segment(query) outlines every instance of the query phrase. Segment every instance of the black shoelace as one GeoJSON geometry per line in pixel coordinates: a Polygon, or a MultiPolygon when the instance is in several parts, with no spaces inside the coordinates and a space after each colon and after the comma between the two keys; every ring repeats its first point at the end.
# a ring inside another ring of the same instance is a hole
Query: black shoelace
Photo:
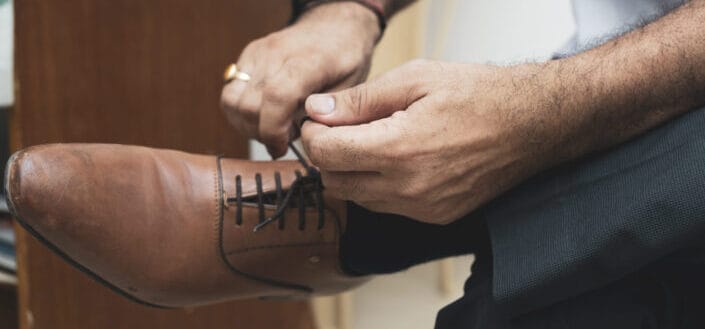
{"type": "MultiPolygon", "coordinates": [[[[292,183],[289,189],[284,194],[281,182],[281,176],[279,172],[275,172],[275,185],[276,199],[274,203],[276,207],[274,214],[265,219],[265,205],[267,197],[263,191],[261,173],[256,173],[255,178],[257,193],[256,203],[258,207],[259,217],[259,222],[252,231],[257,232],[273,222],[278,221],[280,230],[285,228],[285,215],[287,208],[298,208],[299,223],[298,228],[303,231],[306,226],[306,214],[307,200],[311,200],[317,209],[318,215],[318,222],[317,229],[321,230],[324,226],[324,203],[322,193],[323,187],[319,171],[309,165],[297,148],[290,141],[289,146],[292,150],[306,171],[306,176],[302,175],[300,171],[296,170],[296,178],[292,183]]],[[[235,176],[236,186],[236,193],[235,197],[228,197],[226,200],[227,204],[236,204],[236,209],[235,221],[236,225],[242,225],[243,220],[242,209],[244,201],[242,194],[242,179],[240,175],[235,176]]]]}

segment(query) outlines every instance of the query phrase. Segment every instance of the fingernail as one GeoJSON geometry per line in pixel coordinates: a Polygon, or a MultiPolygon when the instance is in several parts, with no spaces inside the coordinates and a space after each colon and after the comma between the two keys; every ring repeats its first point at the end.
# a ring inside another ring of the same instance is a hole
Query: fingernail
{"type": "Polygon", "coordinates": [[[326,115],[330,114],[334,111],[335,105],[335,101],[333,97],[329,95],[313,95],[308,98],[310,109],[314,112],[321,115],[326,115]]]}

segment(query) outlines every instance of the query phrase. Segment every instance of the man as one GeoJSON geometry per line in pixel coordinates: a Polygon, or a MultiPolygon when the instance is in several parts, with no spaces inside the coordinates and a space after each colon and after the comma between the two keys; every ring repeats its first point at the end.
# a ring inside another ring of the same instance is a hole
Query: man
{"type": "Polygon", "coordinates": [[[412,1],[296,1],[297,16],[291,26],[249,44],[236,64],[250,79],[236,79],[224,87],[221,100],[227,116],[240,131],[266,144],[273,158],[283,155],[304,114],[310,117],[301,127],[302,141],[312,162],[319,168],[327,192],[364,208],[355,208],[366,220],[353,221],[342,247],[349,267],[362,274],[394,271],[416,263],[454,253],[475,252],[478,256],[465,296],[439,313],[436,328],[653,328],[693,328],[705,326],[702,275],[704,271],[699,241],[704,233],[700,161],[697,157],[702,149],[705,96],[705,1],[612,1],[606,4],[623,25],[646,20],[644,25],[582,53],[604,30],[591,25],[590,1],[575,1],[578,31],[570,52],[578,54],[542,63],[498,66],[416,60],[363,84],[375,44],[388,18],[412,1]],[[382,212],[403,215],[423,222],[413,224],[382,212]],[[500,206],[507,199],[523,200],[505,209],[500,206]],[[690,169],[668,172],[672,162],[690,169]],[[449,230],[429,224],[443,224],[463,230],[449,230]]]}

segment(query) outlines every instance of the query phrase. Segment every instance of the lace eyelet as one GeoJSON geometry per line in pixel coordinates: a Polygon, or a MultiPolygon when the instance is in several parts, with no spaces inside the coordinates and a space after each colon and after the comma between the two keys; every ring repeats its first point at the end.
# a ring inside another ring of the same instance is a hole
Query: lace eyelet
{"type": "MultiPolygon", "coordinates": [[[[307,200],[313,200],[318,213],[318,222],[317,229],[322,231],[325,221],[325,214],[322,193],[323,186],[320,177],[320,173],[306,162],[300,152],[299,152],[290,141],[289,145],[306,171],[307,175],[303,176],[299,170],[295,171],[296,177],[285,194],[283,192],[280,172],[274,172],[276,195],[276,199],[275,203],[276,209],[273,215],[267,218],[265,214],[265,195],[263,189],[262,176],[259,172],[255,174],[256,193],[259,219],[258,223],[252,231],[257,232],[269,224],[275,221],[279,221],[278,226],[279,230],[285,230],[285,216],[286,210],[292,206],[295,198],[298,210],[299,220],[298,228],[303,232],[306,228],[306,216],[307,200]]],[[[235,177],[236,193],[235,197],[225,198],[225,207],[228,208],[234,202],[236,205],[235,223],[237,227],[242,226],[243,222],[243,217],[242,210],[243,206],[242,187],[242,178],[240,174],[235,177]]]]}

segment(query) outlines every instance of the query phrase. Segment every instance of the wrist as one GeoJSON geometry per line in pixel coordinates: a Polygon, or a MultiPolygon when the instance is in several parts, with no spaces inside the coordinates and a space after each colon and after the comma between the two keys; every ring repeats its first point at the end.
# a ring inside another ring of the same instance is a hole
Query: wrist
{"type": "Polygon", "coordinates": [[[508,140],[513,142],[515,152],[519,153],[519,157],[526,161],[526,165],[532,172],[544,169],[573,158],[576,145],[572,145],[575,141],[575,135],[574,116],[577,99],[571,93],[562,76],[558,67],[551,62],[545,63],[531,63],[499,68],[501,79],[495,86],[502,86],[496,91],[503,100],[503,107],[505,121],[504,126],[508,128],[508,140]]]}
{"type": "Polygon", "coordinates": [[[602,88],[593,81],[595,74],[572,60],[556,60],[543,63],[535,63],[519,65],[512,68],[514,76],[513,87],[515,96],[511,106],[514,111],[523,111],[525,115],[515,115],[525,118],[521,122],[525,136],[524,143],[531,143],[526,149],[531,151],[540,169],[576,159],[595,149],[599,139],[604,138],[606,122],[598,123],[595,108],[606,106],[599,92],[602,88]]]}
{"type": "Polygon", "coordinates": [[[305,8],[295,20],[295,24],[321,24],[330,27],[339,27],[352,33],[355,37],[359,37],[373,45],[380,39],[383,32],[383,25],[380,24],[380,19],[375,12],[357,2],[351,1],[331,1],[329,2],[323,2],[310,7],[305,8]]]}

